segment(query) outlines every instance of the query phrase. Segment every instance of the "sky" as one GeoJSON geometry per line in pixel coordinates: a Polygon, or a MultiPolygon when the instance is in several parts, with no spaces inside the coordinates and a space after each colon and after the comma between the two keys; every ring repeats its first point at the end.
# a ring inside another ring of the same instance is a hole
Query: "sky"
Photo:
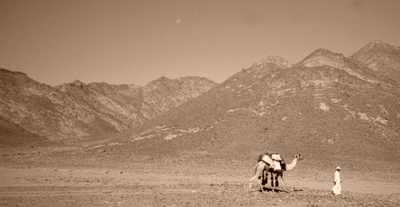
{"type": "Polygon", "coordinates": [[[342,53],[347,57],[374,40],[380,40],[395,46],[400,46],[400,1],[396,0],[247,0],[35,0],[0,0],[0,67],[10,70],[23,72],[36,81],[54,86],[79,80],[85,83],[98,82],[106,82],[110,84],[132,84],[142,86],[163,76],[173,79],[188,76],[196,76],[205,77],[220,83],[241,70],[270,55],[282,57],[292,63],[299,62],[316,49],[324,48],[336,53],[342,53]]]}

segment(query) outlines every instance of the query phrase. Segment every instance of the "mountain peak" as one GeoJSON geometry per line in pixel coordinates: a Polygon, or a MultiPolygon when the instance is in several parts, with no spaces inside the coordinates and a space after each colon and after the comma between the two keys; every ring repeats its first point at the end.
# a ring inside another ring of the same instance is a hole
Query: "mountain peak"
{"type": "Polygon", "coordinates": [[[357,59],[362,62],[365,61],[370,62],[371,57],[368,56],[375,56],[378,54],[375,52],[382,52],[387,53],[400,54],[400,47],[397,47],[389,44],[382,41],[377,40],[369,43],[365,46],[349,57],[349,58],[356,59],[357,59]],[[363,56],[367,56],[369,57],[362,58],[360,57],[363,56]],[[365,59],[366,60],[361,60],[361,59],[365,59]],[[366,54],[371,54],[369,55],[366,54]]]}
{"type": "Polygon", "coordinates": [[[78,80],[75,80],[69,84],[72,86],[74,86],[82,89],[87,86],[86,85],[86,84],[78,80]]]}
{"type": "Polygon", "coordinates": [[[389,44],[379,40],[374,40],[376,41],[373,41],[367,44],[366,47],[369,48],[394,48],[398,49],[398,47],[393,46],[389,44]]]}
{"type": "Polygon", "coordinates": [[[293,65],[286,60],[285,59],[278,56],[269,56],[265,58],[264,58],[257,62],[252,65],[255,66],[263,66],[267,64],[274,64],[285,68],[289,68],[293,65]]]}
{"type": "Polygon", "coordinates": [[[12,71],[7,69],[1,68],[0,67],[0,72],[5,73],[11,74],[14,75],[19,75],[28,76],[26,74],[18,71],[12,71]]]}
{"type": "Polygon", "coordinates": [[[156,80],[161,81],[168,81],[172,80],[166,77],[167,76],[163,76],[158,79],[156,80]]]}
{"type": "Polygon", "coordinates": [[[354,60],[373,70],[377,76],[384,79],[388,83],[396,85],[400,85],[400,48],[381,41],[373,41],[368,44],[349,57],[349,59],[354,60]]]}
{"type": "Polygon", "coordinates": [[[78,85],[84,85],[84,83],[78,80],[73,80],[75,81],[71,82],[71,84],[78,85]]]}
{"type": "Polygon", "coordinates": [[[171,82],[171,79],[168,78],[164,76],[163,76],[159,78],[151,81],[145,85],[148,86],[154,85],[165,84],[171,82]]]}
{"type": "Polygon", "coordinates": [[[64,92],[65,92],[73,88],[76,88],[82,90],[85,88],[87,88],[87,85],[82,82],[78,80],[74,80],[74,81],[69,83],[65,83],[61,85],[54,87],[56,88],[64,92]]]}
{"type": "Polygon", "coordinates": [[[400,52],[400,47],[397,47],[384,42],[379,40],[377,40],[369,43],[365,46],[359,50],[354,54],[350,57],[355,57],[361,55],[359,54],[367,53],[371,51],[377,51],[396,52],[400,52]]]}
{"type": "Polygon", "coordinates": [[[344,55],[340,53],[335,53],[329,50],[322,48],[315,50],[312,54],[311,52],[311,56],[332,56],[343,57],[344,59],[344,55]]]}
{"type": "Polygon", "coordinates": [[[343,54],[339,53],[335,53],[329,50],[321,48],[316,50],[301,61],[298,65],[308,67],[314,67],[326,65],[329,66],[339,68],[344,64],[345,57],[343,54]]]}

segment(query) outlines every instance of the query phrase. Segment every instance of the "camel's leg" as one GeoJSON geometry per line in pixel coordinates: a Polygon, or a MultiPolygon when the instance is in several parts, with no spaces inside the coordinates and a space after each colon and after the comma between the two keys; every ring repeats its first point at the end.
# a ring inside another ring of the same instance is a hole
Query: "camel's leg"
{"type": "Polygon", "coordinates": [[[272,192],[275,192],[275,179],[272,172],[271,175],[271,182],[272,192]]]}
{"type": "Polygon", "coordinates": [[[275,177],[275,187],[279,187],[279,178],[278,180],[279,176],[277,174],[275,177]]]}
{"type": "Polygon", "coordinates": [[[275,188],[278,187],[279,187],[279,181],[278,177],[279,179],[279,174],[277,173],[271,173],[271,180],[272,192],[275,192],[275,188]]]}
{"type": "MultiPolygon", "coordinates": [[[[249,187],[249,191],[251,190],[252,186],[252,184],[253,180],[258,179],[262,179],[264,166],[262,162],[259,162],[256,166],[255,170],[255,174],[250,180],[249,187]]],[[[262,184],[262,180],[260,180],[261,191],[263,192],[264,190],[262,184]]]]}
{"type": "Polygon", "coordinates": [[[259,178],[260,177],[257,172],[256,172],[254,176],[250,179],[249,185],[249,189],[248,190],[250,191],[252,187],[252,184],[254,180],[259,178]]]}
{"type": "Polygon", "coordinates": [[[264,187],[268,182],[268,168],[265,164],[262,169],[261,176],[262,174],[261,179],[261,187],[263,193],[264,191],[264,187]]]}
{"type": "Polygon", "coordinates": [[[252,184],[253,180],[257,178],[257,175],[255,175],[250,179],[249,188],[248,190],[250,191],[252,187],[252,184]]]}
{"type": "Polygon", "coordinates": [[[252,187],[252,184],[253,180],[257,178],[257,172],[258,164],[257,164],[254,172],[254,176],[250,179],[249,184],[248,192],[249,190],[249,193],[252,187]]]}
{"type": "Polygon", "coordinates": [[[259,176],[255,175],[250,179],[249,186],[249,187],[248,191],[250,191],[252,187],[252,183],[255,179],[260,180],[261,191],[263,192],[264,191],[262,183],[262,180],[261,182],[262,179],[258,179],[259,176]]]}
{"type": "Polygon", "coordinates": [[[264,169],[262,176],[263,175],[261,183],[263,187],[264,186],[268,183],[268,172],[265,170],[264,169]]]}
{"type": "Polygon", "coordinates": [[[261,192],[264,192],[264,187],[263,189],[264,186],[263,181],[264,177],[263,179],[263,173],[264,173],[262,170],[261,174],[262,175],[257,178],[260,180],[260,184],[261,192]]]}

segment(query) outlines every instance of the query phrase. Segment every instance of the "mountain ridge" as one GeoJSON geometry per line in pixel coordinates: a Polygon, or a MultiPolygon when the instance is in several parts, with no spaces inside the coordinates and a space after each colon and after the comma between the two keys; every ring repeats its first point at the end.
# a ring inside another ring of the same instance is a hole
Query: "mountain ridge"
{"type": "MultiPolygon", "coordinates": [[[[377,45],[373,49],[379,58],[366,58],[371,56],[370,50],[360,50],[348,57],[323,49],[318,49],[296,64],[291,64],[282,58],[270,56],[234,74],[226,80],[195,97],[181,103],[176,107],[167,108],[165,103],[179,104],[176,94],[180,96],[191,94],[190,90],[176,91],[174,87],[183,88],[190,86],[191,81],[174,80],[162,77],[141,88],[133,85],[114,86],[103,83],[84,84],[76,81],[67,86],[72,88],[65,91],[74,95],[67,98],[70,108],[64,109],[81,120],[95,120],[98,126],[103,129],[103,122],[87,113],[79,113],[88,109],[73,109],[74,102],[95,101],[97,110],[109,111],[128,110],[124,108],[106,108],[110,101],[105,95],[117,91],[124,94],[134,93],[141,97],[141,101],[121,99],[115,100],[113,106],[129,105],[133,110],[139,109],[138,118],[145,117],[146,113],[158,114],[157,118],[147,119],[131,129],[108,131],[110,140],[98,148],[110,151],[110,156],[121,156],[169,154],[178,154],[190,151],[210,153],[239,159],[253,157],[257,153],[270,150],[278,151],[285,155],[300,152],[311,159],[316,154],[329,161],[332,155],[343,160],[350,156],[359,159],[379,156],[383,159],[394,160],[400,158],[399,148],[400,120],[400,87],[393,78],[382,72],[388,64],[390,70],[399,70],[396,64],[399,57],[396,47],[387,46],[383,47],[377,45]],[[144,101],[145,96],[160,104],[153,108],[150,100],[144,101]],[[375,61],[382,65],[376,70],[370,66],[375,61]],[[85,100],[81,97],[92,97],[85,100]]],[[[100,120],[108,120],[117,126],[123,119],[123,113],[117,116],[106,112],[100,120]]],[[[49,93],[43,95],[53,100],[59,100],[49,93]]],[[[41,105],[46,106],[47,100],[42,100],[41,105]]],[[[40,94],[34,90],[27,90],[31,93],[40,94]]]]}
{"type": "MultiPolygon", "coordinates": [[[[86,84],[78,80],[68,83],[53,87],[37,82],[23,73],[2,69],[0,75],[0,91],[1,95],[0,102],[0,117],[14,124],[35,136],[45,137],[51,140],[66,141],[92,137],[125,131],[133,126],[155,117],[169,109],[193,98],[217,84],[211,80],[192,77],[175,80],[171,80],[171,88],[163,91],[170,94],[162,100],[151,94],[155,91],[147,86],[142,87],[131,84],[117,85],[110,85],[106,83],[92,83],[86,84]],[[159,101],[169,101],[163,104],[159,101]]],[[[154,81],[155,86],[161,84],[154,81]]],[[[166,95],[161,92],[160,96],[166,95]]],[[[7,128],[5,124],[2,128],[7,128]]]]}
{"type": "Polygon", "coordinates": [[[157,118],[124,133],[119,136],[124,145],[118,147],[120,153],[131,151],[138,153],[150,154],[154,151],[167,154],[177,154],[187,151],[204,151],[239,159],[269,150],[278,151],[284,154],[303,153],[308,157],[319,155],[328,160],[333,157],[343,159],[352,155],[355,159],[370,158],[378,155],[385,159],[394,160],[400,157],[397,149],[400,145],[399,135],[400,131],[400,88],[380,78],[363,62],[356,62],[337,53],[327,52],[327,50],[317,50],[311,58],[318,54],[317,58],[334,57],[326,62],[337,59],[340,64],[327,64],[321,61],[314,65],[295,64],[283,70],[279,63],[256,64],[235,74],[217,86],[194,99],[161,115],[157,118]]]}
{"type": "Polygon", "coordinates": [[[373,41],[349,57],[349,59],[355,62],[360,63],[370,70],[374,72],[378,78],[389,84],[399,87],[400,85],[400,47],[393,46],[389,44],[385,43],[381,41],[373,41]]]}

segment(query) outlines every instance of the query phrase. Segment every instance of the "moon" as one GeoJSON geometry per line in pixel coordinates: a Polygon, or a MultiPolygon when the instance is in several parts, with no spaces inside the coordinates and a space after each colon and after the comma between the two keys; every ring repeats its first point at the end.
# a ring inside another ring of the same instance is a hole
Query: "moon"
{"type": "Polygon", "coordinates": [[[177,24],[181,23],[181,19],[177,19],[176,22],[177,24]]]}

